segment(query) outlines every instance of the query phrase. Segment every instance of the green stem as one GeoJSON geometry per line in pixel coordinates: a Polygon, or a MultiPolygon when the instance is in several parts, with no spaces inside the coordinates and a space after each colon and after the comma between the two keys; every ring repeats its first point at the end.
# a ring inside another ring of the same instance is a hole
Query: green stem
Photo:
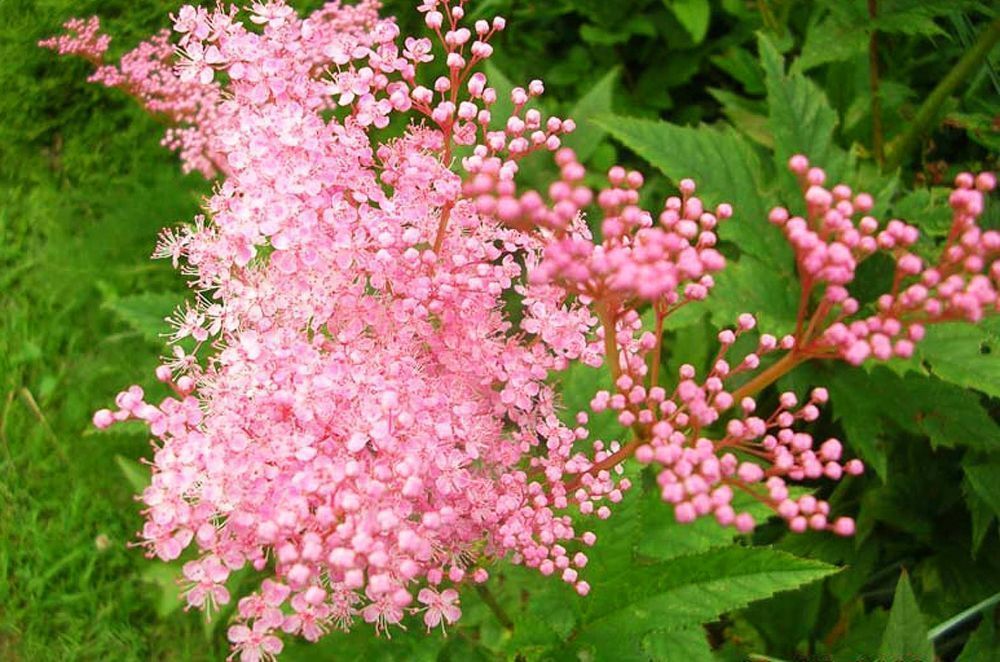
{"type": "Polygon", "coordinates": [[[511,620],[490,590],[483,584],[476,584],[475,588],[478,595],[488,607],[503,627],[508,631],[513,631],[514,627],[513,621],[511,620]]]}
{"type": "MultiPolygon", "coordinates": [[[[878,49],[877,30],[873,29],[869,41],[869,78],[871,99],[872,133],[873,151],[876,161],[880,166],[884,164],[885,160],[884,139],[879,88],[878,49]]],[[[868,0],[868,9],[869,15],[873,22],[877,19],[877,0],[868,0]]]]}
{"type": "Polygon", "coordinates": [[[1000,40],[1000,18],[992,21],[983,31],[973,45],[938,84],[926,99],[905,132],[892,142],[886,158],[884,171],[892,171],[899,167],[904,159],[916,146],[923,135],[927,132],[942,106],[957,88],[973,74],[988,56],[992,49],[1000,40]]]}
{"type": "Polygon", "coordinates": [[[997,593],[992,596],[948,619],[928,631],[927,638],[930,640],[934,640],[965,621],[979,613],[1000,602],[1000,593],[997,593]]]}

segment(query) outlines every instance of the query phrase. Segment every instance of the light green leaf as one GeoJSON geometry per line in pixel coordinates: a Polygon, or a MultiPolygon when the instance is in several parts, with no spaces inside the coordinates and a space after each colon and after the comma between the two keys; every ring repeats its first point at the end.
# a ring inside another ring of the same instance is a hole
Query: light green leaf
{"type": "Polygon", "coordinates": [[[733,242],[744,252],[752,254],[771,264],[787,262],[791,254],[781,233],[768,223],[769,199],[766,193],[767,181],[765,166],[752,146],[731,128],[701,127],[684,127],[663,122],[617,116],[609,116],[599,120],[600,124],[615,138],[666,174],[674,182],[689,177],[695,179],[699,196],[709,205],[727,202],[734,206],[734,217],[721,224],[719,232],[721,239],[733,242]]]}
{"type": "Polygon", "coordinates": [[[563,144],[573,149],[581,162],[586,162],[606,136],[606,131],[599,125],[593,122],[593,118],[609,114],[612,110],[613,90],[619,74],[619,68],[615,67],[602,77],[576,104],[568,113],[568,117],[577,123],[577,129],[563,139],[563,144]]]}
{"type": "Polygon", "coordinates": [[[742,47],[731,47],[721,54],[710,57],[710,61],[728,74],[742,85],[746,93],[752,95],[760,95],[765,92],[763,72],[756,58],[746,49],[742,47]]]}
{"type": "Polygon", "coordinates": [[[732,325],[740,314],[750,312],[758,318],[762,330],[779,336],[794,329],[798,305],[798,281],[792,262],[766,262],[753,256],[747,255],[728,265],[716,278],[716,285],[711,292],[708,303],[710,307],[712,322],[719,327],[732,325]]]}
{"type": "Polygon", "coordinates": [[[615,390],[607,367],[594,368],[577,361],[553,378],[562,401],[561,419],[568,425],[575,426],[575,416],[579,411],[587,412],[589,417],[587,428],[590,432],[589,440],[609,441],[620,438],[626,432],[618,422],[614,411],[595,413],[590,410],[590,402],[598,390],[615,390]]]}
{"type": "Polygon", "coordinates": [[[897,585],[892,607],[879,651],[879,657],[888,660],[911,660],[930,661],[934,660],[934,650],[932,642],[928,640],[926,623],[914,596],[906,571],[901,574],[897,585]]]}
{"type": "Polygon", "coordinates": [[[695,44],[702,43],[707,33],[710,21],[710,15],[711,9],[709,0],[665,0],[665,3],[691,37],[695,44]]]}
{"type": "MultiPolygon", "coordinates": [[[[502,71],[491,60],[487,60],[482,67],[487,79],[487,84],[496,90],[497,101],[491,108],[491,116],[495,122],[504,121],[513,113],[514,107],[511,97],[511,92],[517,85],[502,71]]],[[[541,109],[541,105],[537,98],[532,100],[529,106],[541,109]]]]}
{"type": "Polygon", "coordinates": [[[179,583],[183,577],[181,564],[176,562],[172,563],[151,562],[144,565],[141,575],[142,580],[147,583],[152,584],[156,587],[156,610],[159,617],[164,618],[176,611],[184,602],[180,595],[180,588],[179,583]]]}
{"type": "MultiPolygon", "coordinates": [[[[651,474],[647,474],[646,484],[642,494],[628,497],[640,500],[639,511],[639,535],[636,550],[639,559],[663,561],[687,555],[701,553],[711,549],[731,545],[737,533],[733,529],[721,527],[712,517],[701,517],[690,523],[678,523],[672,506],[661,499],[660,492],[651,474]]],[[[749,512],[757,522],[762,522],[775,514],[769,507],[743,492],[737,492],[733,499],[733,507],[738,512],[749,512]]]]}
{"type": "Polygon", "coordinates": [[[138,462],[134,460],[128,459],[120,455],[115,455],[115,461],[123,476],[136,493],[142,493],[149,486],[151,478],[151,473],[149,469],[138,462]]]}

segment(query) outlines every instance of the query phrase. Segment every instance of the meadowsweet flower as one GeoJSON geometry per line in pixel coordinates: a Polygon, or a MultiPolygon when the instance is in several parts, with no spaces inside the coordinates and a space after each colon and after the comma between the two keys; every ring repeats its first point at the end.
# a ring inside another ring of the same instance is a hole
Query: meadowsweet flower
{"type": "Polygon", "coordinates": [[[449,589],[439,592],[431,588],[423,588],[418,594],[418,600],[425,605],[423,619],[428,631],[440,625],[444,628],[444,624],[454,624],[461,616],[461,611],[458,606],[459,598],[458,592],[453,589],[449,589]]]}
{"type": "Polygon", "coordinates": [[[984,210],[984,195],[995,188],[995,178],[991,173],[958,175],[949,202],[953,210],[952,226],[935,262],[928,264],[913,251],[920,235],[916,227],[894,219],[883,226],[869,214],[874,202],[869,194],[855,194],[844,184],[824,189],[826,174],[821,168],[811,167],[805,155],[795,155],[788,166],[799,178],[807,211],[806,216],[793,216],[784,208],[775,208],[770,215],[771,222],[781,227],[794,250],[803,290],[797,333],[800,355],[818,358],[837,357],[856,365],[870,358],[884,360],[897,356],[909,359],[929,324],[950,321],[980,322],[984,315],[1000,312],[1000,232],[979,228],[978,221],[984,210]],[[875,314],[860,316],[860,304],[848,291],[860,263],[879,251],[890,256],[896,264],[891,290],[878,298],[875,314]],[[815,293],[820,302],[813,308],[810,301],[815,293]]]}

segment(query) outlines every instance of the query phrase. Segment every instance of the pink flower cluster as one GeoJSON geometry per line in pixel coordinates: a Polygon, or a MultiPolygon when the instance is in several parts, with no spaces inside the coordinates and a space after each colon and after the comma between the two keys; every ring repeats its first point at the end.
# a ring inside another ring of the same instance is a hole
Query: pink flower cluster
{"type": "Polygon", "coordinates": [[[914,344],[923,338],[926,324],[947,321],[979,322],[985,314],[1000,311],[1000,232],[980,228],[977,223],[984,209],[984,195],[995,188],[996,180],[992,173],[958,175],[949,201],[953,210],[953,225],[936,262],[929,265],[914,252],[920,234],[915,227],[893,219],[880,230],[880,223],[868,214],[874,202],[867,193],[853,195],[849,187],[841,183],[828,190],[823,186],[827,176],[821,168],[811,167],[803,155],[791,157],[789,167],[801,182],[807,211],[805,217],[793,216],[784,208],[775,208],[770,215],[771,222],[781,227],[794,250],[802,286],[802,299],[796,336],[801,354],[811,357],[837,356],[857,366],[870,357],[880,360],[912,356],[914,344]],[[876,313],[863,318],[855,318],[861,305],[848,291],[859,263],[878,252],[888,254],[896,264],[891,290],[878,298],[876,313]],[[814,310],[811,306],[812,294],[820,290],[820,301],[814,310]]]}
{"type": "MultiPolygon", "coordinates": [[[[688,365],[669,391],[659,381],[664,319],[679,307],[707,297],[725,261],[716,248],[718,224],[734,213],[728,204],[708,211],[687,179],[655,215],[639,207],[640,173],[611,168],[606,189],[595,192],[584,183],[584,168],[561,141],[574,122],[542,115],[530,102],[545,90],[539,80],[511,91],[512,114],[496,116],[499,93],[475,67],[492,54],[491,38],[506,26],[502,18],[465,25],[464,0],[424,0],[418,7],[433,38],[407,37],[368,0],[352,8],[332,2],[303,19],[281,0],[253,3],[245,26],[236,8],[182,8],[174,19],[177,47],[162,33],[96,74],[96,80],[124,90],[173,124],[168,142],[182,151],[185,167],[223,176],[192,225],[163,232],[154,256],[171,259],[189,278],[197,296],[171,316],[173,349],[155,375],[175,393],[154,404],[134,385],[93,418],[100,429],[127,418],[145,421],[154,440],[152,482],[141,496],[146,520],[140,536],[152,556],[183,560],[188,603],[207,610],[232,599],[225,585],[232,572],[248,565],[264,575],[259,590],[240,600],[229,638],[243,660],[260,660],[282,651],[281,632],[312,640],[361,619],[383,632],[420,612],[428,629],[454,623],[461,615],[457,584],[487,581],[489,563],[501,558],[559,576],[583,596],[591,589],[582,576],[595,535],[579,523],[591,514],[606,519],[631,487],[622,465],[630,456],[657,467],[661,493],[683,523],[706,514],[742,533],[754,528],[753,517],[733,509],[733,489],[751,493],[797,531],[812,529],[851,535],[853,520],[833,517],[827,502],[789,490],[789,483],[859,474],[859,460],[842,461],[842,445],[792,429],[816,419],[827,393],[817,388],[803,407],[787,392],[769,417],[756,416],[753,396],[800,360],[840,352],[824,322],[835,306],[842,318],[858,311],[845,292],[858,261],[876,249],[906,251],[913,233],[900,223],[878,234],[864,218],[856,231],[851,215],[871,207],[870,198],[822,189],[822,172],[793,165],[807,183],[808,218],[773,212],[796,249],[808,308],[814,286],[826,288],[816,318],[785,339],[761,334],[756,350],[732,365],[724,358],[738,336],[756,327],[749,314],[718,336],[723,348],[702,381],[688,365]],[[614,410],[631,439],[589,440],[585,411],[566,426],[550,377],[574,361],[609,367],[616,390],[595,394],[593,410],[614,410]],[[517,188],[521,160],[534,152],[552,153],[561,174],[545,193],[517,188]],[[412,120],[400,136],[380,143],[372,136],[398,116],[412,120]],[[600,242],[589,231],[584,212],[596,201],[600,242]],[[507,313],[510,292],[523,304],[517,325],[507,313]],[[640,312],[649,307],[655,322],[649,331],[640,312]],[[762,361],[785,354],[763,371],[762,361]],[[440,76],[427,68],[443,60],[440,76]],[[459,153],[462,174],[451,170],[459,153]]],[[[970,272],[985,272],[996,241],[974,228],[982,199],[969,185],[954,198],[957,228],[946,249],[933,296],[949,299],[937,318],[971,310],[964,296],[985,291],[970,272]]],[[[74,33],[45,45],[101,61],[97,20],[67,24],[74,33]]],[[[906,288],[883,307],[881,330],[919,295],[906,288]]]]}

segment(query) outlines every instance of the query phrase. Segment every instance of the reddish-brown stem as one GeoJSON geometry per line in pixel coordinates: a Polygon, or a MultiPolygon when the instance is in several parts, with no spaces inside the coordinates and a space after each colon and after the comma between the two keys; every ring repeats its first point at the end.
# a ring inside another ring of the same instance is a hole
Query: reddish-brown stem
{"type": "MultiPolygon", "coordinates": [[[[802,277],[802,282],[800,298],[797,316],[795,336],[797,340],[801,338],[801,334],[805,319],[808,310],[808,306],[812,289],[812,283],[810,277],[802,277]]],[[[801,270],[800,275],[801,278],[801,270]]]]}
{"type": "Polygon", "coordinates": [[[650,387],[654,387],[658,385],[662,350],[663,336],[663,328],[666,315],[657,307],[654,332],[656,340],[651,359],[650,374],[650,387]]]}
{"type": "Polygon", "coordinates": [[[773,383],[807,359],[799,353],[793,350],[785,356],[732,393],[735,402],[739,402],[745,397],[751,397],[773,383]]]}
{"type": "Polygon", "coordinates": [[[621,374],[621,369],[619,363],[619,357],[616,338],[616,315],[612,310],[610,305],[606,303],[598,303],[598,316],[602,325],[604,333],[605,360],[611,373],[613,382],[617,382],[621,374]]]}

